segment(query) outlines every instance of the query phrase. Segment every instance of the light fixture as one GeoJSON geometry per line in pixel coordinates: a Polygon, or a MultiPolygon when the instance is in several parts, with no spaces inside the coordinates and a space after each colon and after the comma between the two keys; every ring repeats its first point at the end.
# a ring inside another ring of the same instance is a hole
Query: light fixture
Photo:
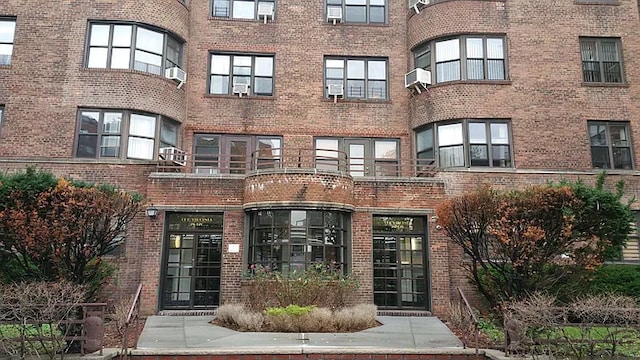
{"type": "Polygon", "coordinates": [[[151,218],[156,218],[159,212],[159,211],[152,203],[151,206],[146,208],[146,215],[151,218]]]}

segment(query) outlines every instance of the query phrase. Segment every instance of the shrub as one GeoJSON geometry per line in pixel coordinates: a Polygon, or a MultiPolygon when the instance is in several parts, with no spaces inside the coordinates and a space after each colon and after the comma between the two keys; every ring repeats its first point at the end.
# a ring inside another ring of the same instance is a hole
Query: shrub
{"type": "Polygon", "coordinates": [[[246,311],[245,307],[240,304],[226,304],[219,307],[216,311],[216,319],[221,322],[225,324],[234,324],[234,318],[237,318],[239,314],[246,311]]]}
{"type": "Polygon", "coordinates": [[[315,307],[314,305],[308,306],[301,306],[293,304],[283,307],[273,307],[265,309],[265,314],[269,316],[300,316],[305,315],[312,311],[315,307]]]}
{"type": "Polygon", "coordinates": [[[588,292],[595,294],[602,294],[613,293],[632,297],[636,298],[640,298],[640,265],[632,265],[606,264],[596,269],[593,275],[592,279],[588,287],[588,292]]]}
{"type": "Polygon", "coordinates": [[[340,331],[356,331],[361,330],[375,326],[376,322],[375,318],[377,313],[377,308],[375,305],[367,304],[360,304],[353,307],[343,308],[338,310],[334,313],[336,328],[340,331]]]}

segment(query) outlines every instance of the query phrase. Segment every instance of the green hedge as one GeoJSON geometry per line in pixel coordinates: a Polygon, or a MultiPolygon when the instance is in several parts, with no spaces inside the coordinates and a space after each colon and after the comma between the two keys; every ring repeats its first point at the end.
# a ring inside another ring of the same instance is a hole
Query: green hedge
{"type": "Polygon", "coordinates": [[[634,297],[640,299],[640,265],[606,264],[595,270],[592,279],[589,283],[589,293],[595,294],[608,293],[612,293],[634,297]]]}

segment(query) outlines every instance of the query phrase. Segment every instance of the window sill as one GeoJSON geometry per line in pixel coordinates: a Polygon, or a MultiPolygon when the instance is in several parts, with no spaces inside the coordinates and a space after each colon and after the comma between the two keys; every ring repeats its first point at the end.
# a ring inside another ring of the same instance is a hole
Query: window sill
{"type": "Polygon", "coordinates": [[[241,97],[237,95],[223,94],[210,94],[208,93],[203,96],[206,98],[218,98],[222,99],[251,100],[269,100],[273,101],[276,99],[275,96],[266,96],[248,95],[244,95],[241,97]]]}
{"type": "Polygon", "coordinates": [[[574,4],[577,5],[598,5],[615,6],[619,6],[620,2],[617,0],[574,0],[574,4]]]}
{"type": "MultiPolygon", "coordinates": [[[[231,21],[245,23],[259,23],[265,25],[264,23],[264,19],[263,18],[257,19],[252,19],[234,18],[230,17],[214,16],[209,15],[208,18],[209,21],[231,21]]],[[[269,18],[266,24],[270,24],[275,22],[275,18],[269,18]]]]}
{"type": "Polygon", "coordinates": [[[3,64],[0,64],[0,69],[11,69],[12,67],[12,65],[11,64],[7,65],[3,64]]]}
{"type": "Polygon", "coordinates": [[[383,27],[390,27],[389,23],[369,23],[347,22],[338,22],[334,25],[333,23],[329,21],[324,21],[324,26],[332,27],[334,26],[338,27],[339,25],[343,26],[354,27],[352,26],[383,27]]]}
{"type": "MultiPolygon", "coordinates": [[[[337,100],[337,103],[352,104],[363,104],[378,105],[376,104],[383,105],[392,104],[392,101],[389,99],[348,99],[340,98],[340,96],[337,100]]],[[[334,103],[334,101],[333,97],[330,98],[325,98],[324,97],[323,102],[328,103],[334,103]]]]}
{"type": "Polygon", "coordinates": [[[585,87],[599,87],[620,88],[629,88],[629,84],[625,82],[617,83],[597,82],[582,82],[582,86],[585,87]]]}

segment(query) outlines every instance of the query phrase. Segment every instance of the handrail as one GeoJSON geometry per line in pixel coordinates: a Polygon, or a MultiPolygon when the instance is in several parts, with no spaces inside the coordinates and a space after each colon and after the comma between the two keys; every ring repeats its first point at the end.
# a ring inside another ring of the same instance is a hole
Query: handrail
{"type": "MultiPolygon", "coordinates": [[[[141,282],[138,287],[131,306],[128,313],[127,318],[125,322],[125,326],[123,339],[122,350],[120,354],[120,359],[122,359],[126,356],[129,357],[129,330],[132,323],[136,323],[136,331],[137,329],[137,322],[139,318],[139,309],[140,303],[141,293],[143,286],[141,282]]],[[[137,330],[135,334],[136,338],[135,345],[137,342],[137,330]]]]}
{"type": "Polygon", "coordinates": [[[480,330],[479,327],[479,323],[478,319],[475,314],[467,299],[462,290],[459,286],[457,289],[466,308],[474,323],[475,330],[474,334],[475,342],[475,354],[477,357],[478,353],[478,344],[479,346],[478,339],[480,330]]]}

